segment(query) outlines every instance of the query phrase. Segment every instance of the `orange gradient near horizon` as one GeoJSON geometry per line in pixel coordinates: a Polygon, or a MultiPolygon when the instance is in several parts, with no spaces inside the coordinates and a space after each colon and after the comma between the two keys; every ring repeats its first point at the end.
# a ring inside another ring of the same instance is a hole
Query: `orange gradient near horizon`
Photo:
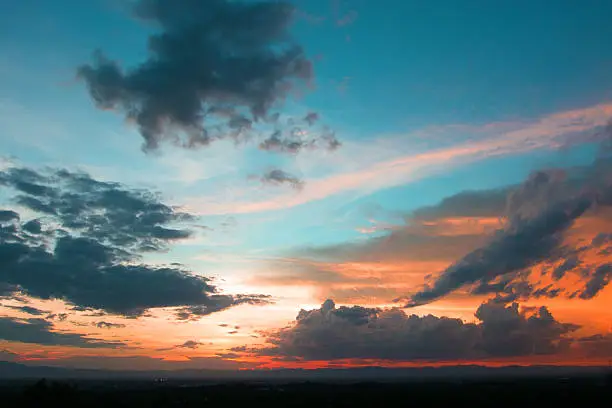
{"type": "MultiPolygon", "coordinates": [[[[0,342],[2,348],[16,354],[18,361],[59,363],[63,360],[78,357],[104,357],[113,358],[136,357],[150,359],[154,362],[189,364],[202,360],[203,367],[213,361],[220,360],[244,364],[239,368],[317,367],[374,365],[389,366],[436,366],[460,364],[503,365],[512,364],[602,364],[606,358],[586,356],[573,349],[565,355],[498,360],[434,362],[415,361],[403,362],[360,360],[321,362],[278,361],[264,356],[254,356],[229,352],[234,346],[266,346],[266,333],[291,324],[300,309],[316,309],[326,298],[333,298],[339,306],[357,304],[370,307],[402,307],[393,299],[413,292],[453,263],[442,248],[427,248],[427,253],[440,252],[440,259],[419,259],[419,252],[385,253],[386,260],[374,253],[359,253],[362,259],[324,262],[298,258],[284,259],[288,266],[280,271],[263,272],[258,264],[247,279],[229,286],[239,292],[249,288],[273,294],[275,303],[262,306],[243,305],[203,317],[196,321],[177,322],[172,309],[153,310],[138,319],[128,319],[117,316],[87,316],[88,312],[73,312],[64,302],[29,299],[28,305],[54,313],[70,313],[66,321],[53,321],[53,332],[74,333],[101,340],[126,342],[126,348],[82,348],[9,342],[0,342]],[[94,326],[99,320],[126,326],[105,330],[94,326]],[[197,348],[179,347],[187,341],[197,342],[197,348]],[[311,274],[312,270],[325,271],[326,275],[311,274]]],[[[559,322],[578,324],[582,327],[572,335],[577,337],[612,333],[612,287],[608,286],[591,300],[569,299],[565,297],[530,299],[520,303],[525,307],[546,305],[559,322]]],[[[486,240],[496,230],[503,227],[503,221],[496,217],[456,217],[428,221],[404,227],[423,235],[453,237],[481,235],[486,240]]],[[[429,304],[406,310],[408,314],[445,316],[459,318],[467,322],[477,322],[474,313],[479,305],[491,297],[471,295],[466,287],[429,304]]],[[[577,221],[567,233],[565,243],[574,247],[589,244],[601,231],[612,231],[612,219],[609,212],[592,212],[577,221]]],[[[553,264],[543,263],[534,267],[527,280],[537,288],[553,283],[569,292],[585,284],[576,273],[569,273],[557,282],[541,271],[557,266],[561,260],[553,264]]],[[[590,268],[612,261],[609,254],[594,248],[582,251],[579,255],[581,262],[590,268]]],[[[2,307],[3,314],[23,319],[35,317],[2,307]]],[[[2,304],[17,306],[20,302],[10,301],[2,304]]]]}

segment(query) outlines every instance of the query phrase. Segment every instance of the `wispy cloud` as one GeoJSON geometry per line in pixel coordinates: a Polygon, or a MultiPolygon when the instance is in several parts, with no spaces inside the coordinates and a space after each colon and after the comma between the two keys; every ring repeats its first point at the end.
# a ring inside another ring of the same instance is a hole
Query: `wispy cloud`
{"type": "MultiPolygon", "coordinates": [[[[310,180],[306,179],[306,184],[299,194],[287,193],[255,200],[246,197],[241,200],[222,202],[199,197],[194,197],[186,201],[190,211],[200,214],[251,213],[286,209],[346,192],[358,192],[363,194],[385,188],[418,180],[439,171],[464,164],[495,157],[517,154],[540,149],[560,148],[565,146],[593,140],[594,131],[607,123],[612,114],[612,104],[601,104],[592,107],[553,114],[532,122],[517,125],[514,130],[502,132],[496,136],[481,140],[461,143],[448,147],[434,149],[418,153],[400,155],[376,162],[372,162],[354,170],[310,180]]],[[[368,161],[360,157],[353,160],[368,161]]]]}

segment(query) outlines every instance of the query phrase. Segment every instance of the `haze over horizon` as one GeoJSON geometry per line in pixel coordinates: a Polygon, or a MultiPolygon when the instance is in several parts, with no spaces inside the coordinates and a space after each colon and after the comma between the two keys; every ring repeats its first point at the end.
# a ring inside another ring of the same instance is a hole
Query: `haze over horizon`
{"type": "Polygon", "coordinates": [[[612,28],[608,21],[612,3],[532,0],[467,1],[269,0],[22,0],[8,3],[0,18],[0,296],[0,361],[59,367],[127,370],[406,367],[463,365],[607,365],[612,355],[612,28]]]}

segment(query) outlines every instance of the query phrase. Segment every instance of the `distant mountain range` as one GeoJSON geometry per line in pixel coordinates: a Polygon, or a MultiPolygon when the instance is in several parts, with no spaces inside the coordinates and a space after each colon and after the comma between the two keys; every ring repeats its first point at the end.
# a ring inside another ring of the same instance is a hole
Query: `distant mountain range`
{"type": "Polygon", "coordinates": [[[551,376],[562,377],[589,375],[604,375],[610,371],[605,367],[527,366],[510,366],[494,368],[475,365],[463,366],[408,368],[391,368],[375,367],[353,368],[326,368],[309,370],[299,369],[249,370],[242,371],[193,369],[184,370],[122,371],[66,368],[31,365],[0,361],[0,380],[23,379],[38,379],[43,378],[54,379],[95,380],[148,380],[163,379],[174,380],[183,379],[219,381],[237,380],[242,381],[392,381],[410,381],[444,379],[455,380],[500,377],[547,377],[551,376]]]}

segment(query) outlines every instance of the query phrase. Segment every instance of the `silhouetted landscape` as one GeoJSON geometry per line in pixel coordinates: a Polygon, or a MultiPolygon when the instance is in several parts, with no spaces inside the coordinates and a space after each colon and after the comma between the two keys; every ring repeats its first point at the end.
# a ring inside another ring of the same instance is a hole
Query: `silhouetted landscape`
{"type": "Polygon", "coordinates": [[[372,368],[304,370],[294,369],[231,371],[188,370],[147,372],[81,370],[47,367],[31,367],[14,363],[2,363],[0,392],[4,407],[18,407],[61,406],[66,407],[219,407],[253,405],[271,407],[292,406],[365,407],[404,404],[423,406],[444,406],[468,403],[472,406],[512,406],[518,404],[545,406],[569,403],[585,406],[607,406],[612,399],[612,373],[606,367],[555,367],[549,366],[488,368],[480,366],[461,366],[438,368],[372,368]]]}
{"type": "Polygon", "coordinates": [[[573,377],[499,377],[487,380],[481,377],[467,380],[419,380],[387,382],[380,381],[372,382],[357,381],[341,382],[309,381],[276,382],[242,381],[206,384],[196,380],[170,381],[165,382],[137,380],[113,381],[53,381],[43,380],[5,383],[0,389],[4,407],[31,407],[50,406],[75,407],[219,407],[253,405],[271,407],[313,407],[369,407],[396,404],[423,406],[444,406],[468,403],[472,406],[514,406],[518,405],[549,406],[566,403],[592,407],[608,405],[612,397],[612,384],[609,378],[599,375],[585,375],[573,377]]]}

